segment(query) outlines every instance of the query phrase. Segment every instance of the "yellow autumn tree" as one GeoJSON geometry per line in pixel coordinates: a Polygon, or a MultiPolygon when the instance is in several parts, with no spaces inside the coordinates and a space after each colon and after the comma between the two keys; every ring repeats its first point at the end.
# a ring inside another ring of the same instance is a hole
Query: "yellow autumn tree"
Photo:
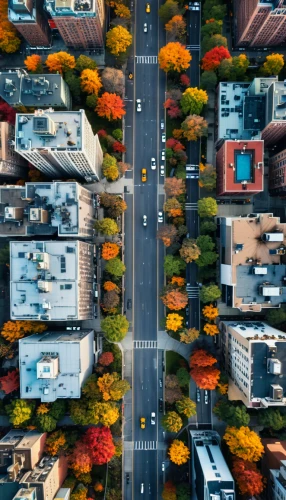
{"type": "Polygon", "coordinates": [[[228,383],[226,382],[219,381],[217,385],[216,390],[220,393],[218,394],[225,395],[228,393],[228,383]]]}
{"type": "Polygon", "coordinates": [[[82,91],[88,94],[93,94],[97,96],[102,86],[101,79],[96,69],[93,70],[89,69],[84,69],[81,73],[80,79],[81,81],[81,87],[82,91]]]}
{"type": "Polygon", "coordinates": [[[61,429],[51,433],[47,438],[45,444],[45,450],[48,454],[53,456],[58,455],[59,451],[65,449],[66,445],[66,438],[64,433],[61,429]]]}
{"type": "Polygon", "coordinates": [[[178,285],[180,287],[185,285],[185,279],[182,277],[177,276],[173,276],[171,280],[171,283],[174,284],[178,285]]]}
{"type": "Polygon", "coordinates": [[[48,404],[43,403],[39,405],[36,411],[36,414],[39,415],[43,415],[49,413],[50,409],[48,404]]]}
{"type": "Polygon", "coordinates": [[[74,69],[76,64],[75,57],[63,51],[59,51],[61,52],[50,54],[49,54],[45,63],[48,68],[50,72],[54,72],[54,73],[58,72],[61,74],[65,73],[66,71],[74,69]]]}
{"type": "Polygon", "coordinates": [[[206,305],[202,310],[203,316],[207,319],[211,321],[213,321],[218,317],[219,311],[218,313],[218,308],[213,306],[211,303],[210,305],[206,305]]]}
{"type": "Polygon", "coordinates": [[[6,340],[11,343],[16,341],[26,336],[26,335],[30,335],[36,333],[40,333],[44,332],[48,327],[43,323],[35,321],[18,321],[9,321],[4,324],[1,331],[1,336],[6,340]]]}
{"type": "Polygon", "coordinates": [[[179,330],[182,326],[183,322],[183,317],[176,313],[170,313],[172,314],[168,314],[166,320],[166,330],[171,330],[175,332],[179,330]]]}
{"type": "Polygon", "coordinates": [[[190,62],[192,58],[190,53],[185,47],[185,46],[178,42],[170,42],[165,46],[160,49],[158,57],[160,68],[166,72],[175,71],[180,73],[185,70],[190,66],[190,62]]]}
{"type": "Polygon", "coordinates": [[[187,446],[180,440],[174,440],[169,449],[168,453],[171,461],[177,465],[181,465],[185,464],[188,460],[190,456],[190,452],[187,446]]]}
{"type": "Polygon", "coordinates": [[[127,48],[132,44],[132,36],[127,29],[122,26],[116,26],[108,31],[106,35],[106,45],[109,50],[113,55],[117,56],[121,54],[126,52],[127,48]]]}
{"type": "Polygon", "coordinates": [[[0,0],[0,15],[1,19],[0,28],[0,50],[6,53],[13,53],[19,50],[21,44],[21,40],[17,35],[19,34],[12,23],[8,21],[8,0],[0,0]]]}
{"type": "Polygon", "coordinates": [[[119,247],[116,243],[108,242],[104,242],[102,246],[102,251],[101,255],[104,260],[109,260],[118,256],[119,252],[119,247]]]}
{"type": "Polygon", "coordinates": [[[194,328],[184,330],[181,334],[180,332],[180,341],[185,343],[188,344],[193,342],[198,338],[200,334],[199,331],[194,328]]]}
{"type": "Polygon", "coordinates": [[[248,427],[244,426],[239,428],[233,427],[227,427],[225,434],[223,438],[226,442],[229,447],[231,453],[236,456],[243,459],[251,462],[255,462],[259,461],[262,456],[264,452],[264,448],[258,435],[248,427]]]}
{"type": "Polygon", "coordinates": [[[214,336],[219,333],[219,331],[218,327],[214,324],[206,323],[204,326],[203,330],[207,335],[214,336]]]}
{"type": "Polygon", "coordinates": [[[41,56],[36,54],[33,54],[29,56],[24,60],[24,63],[28,71],[34,72],[42,70],[42,60],[41,56]]]}
{"type": "Polygon", "coordinates": [[[115,9],[115,13],[117,17],[121,18],[130,19],[131,17],[131,13],[128,7],[122,4],[117,3],[115,9]]]}

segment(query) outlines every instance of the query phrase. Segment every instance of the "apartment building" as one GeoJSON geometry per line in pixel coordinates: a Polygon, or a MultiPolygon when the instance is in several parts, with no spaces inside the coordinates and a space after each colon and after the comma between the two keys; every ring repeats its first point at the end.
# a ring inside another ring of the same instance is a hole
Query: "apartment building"
{"type": "Polygon", "coordinates": [[[284,197],[286,192],[286,149],[281,149],[283,150],[269,158],[269,190],[272,195],[279,195],[284,197]]]}
{"type": "Polygon", "coordinates": [[[281,460],[280,463],[280,468],[278,469],[270,469],[270,481],[271,487],[270,494],[270,498],[274,500],[286,500],[286,460],[281,460]]]}
{"type": "Polygon", "coordinates": [[[196,497],[201,500],[235,500],[235,487],[234,480],[225,461],[220,448],[220,436],[216,431],[208,430],[203,431],[190,431],[191,441],[192,471],[192,481],[195,485],[196,497]]]}
{"type": "Polygon", "coordinates": [[[50,182],[25,183],[25,186],[0,186],[0,237],[10,237],[42,235],[57,235],[61,238],[73,238],[92,239],[94,232],[95,215],[96,211],[96,201],[94,194],[76,182],[65,182],[56,181],[50,182]]]}
{"type": "MultiPolygon", "coordinates": [[[[270,500],[281,500],[282,496],[275,496],[276,483],[278,487],[278,480],[272,478],[275,473],[279,473],[281,465],[281,461],[286,459],[286,441],[278,438],[262,438],[262,444],[263,444],[265,453],[264,454],[261,463],[261,471],[267,482],[264,494],[265,497],[270,500]]],[[[285,491],[282,490],[285,496],[285,500],[286,500],[286,488],[285,491]]],[[[286,486],[286,482],[284,480],[284,489],[286,486]]]]}
{"type": "Polygon", "coordinates": [[[11,319],[16,320],[65,321],[76,320],[93,319],[93,271],[94,245],[81,241],[58,241],[10,241],[10,311],[11,319]]]}
{"type": "Polygon", "coordinates": [[[26,177],[27,173],[28,162],[22,156],[15,152],[13,144],[14,144],[15,132],[15,127],[7,122],[0,122],[0,177],[9,177],[13,178],[26,177]]]}
{"type": "Polygon", "coordinates": [[[75,49],[102,49],[104,45],[104,32],[105,10],[104,0],[45,0],[45,7],[47,11],[51,16],[66,46],[75,49]]]}
{"type": "Polygon", "coordinates": [[[24,69],[20,70],[0,72],[0,97],[6,101],[11,106],[17,109],[20,106],[42,108],[59,108],[65,110],[70,110],[72,105],[71,94],[68,86],[60,74],[36,74],[38,75],[28,74],[24,69]]]}
{"type": "Polygon", "coordinates": [[[286,405],[286,399],[284,396],[286,389],[285,369],[284,364],[286,349],[286,334],[261,321],[223,321],[218,325],[221,332],[222,345],[226,371],[229,376],[229,387],[228,396],[230,400],[241,400],[248,408],[255,408],[280,407],[286,405]]]}
{"type": "Polygon", "coordinates": [[[49,46],[51,42],[51,33],[48,22],[46,13],[43,9],[43,2],[40,0],[9,0],[8,13],[8,19],[14,26],[28,43],[29,45],[34,47],[39,46],[49,46]]]}
{"type": "Polygon", "coordinates": [[[217,152],[216,157],[217,185],[217,196],[232,195],[254,195],[264,190],[264,142],[259,140],[237,141],[226,140],[217,152]]]}
{"type": "Polygon", "coordinates": [[[243,312],[260,312],[264,309],[279,308],[286,300],[286,267],[285,263],[286,247],[286,224],[280,223],[280,218],[268,213],[261,214],[250,214],[246,216],[228,217],[221,217],[217,219],[220,232],[219,244],[220,264],[220,278],[222,293],[222,300],[228,306],[236,308],[243,312]]]}
{"type": "Polygon", "coordinates": [[[45,174],[50,177],[75,177],[84,179],[87,181],[94,181],[99,179],[99,174],[103,159],[103,153],[99,141],[98,136],[93,134],[92,128],[85,114],[85,110],[73,111],[54,111],[51,109],[45,111],[39,109],[33,113],[18,113],[16,119],[15,150],[45,174]]]}
{"type": "Polygon", "coordinates": [[[79,331],[61,331],[52,332],[50,331],[30,336],[19,340],[20,397],[24,399],[36,399],[40,398],[42,402],[52,402],[59,398],[80,398],[81,394],[81,388],[85,381],[92,373],[94,362],[94,330],[81,330],[79,331]]]}
{"type": "Polygon", "coordinates": [[[236,36],[237,45],[249,47],[265,47],[276,46],[286,41],[286,4],[285,0],[236,0],[235,4],[236,36]]]}

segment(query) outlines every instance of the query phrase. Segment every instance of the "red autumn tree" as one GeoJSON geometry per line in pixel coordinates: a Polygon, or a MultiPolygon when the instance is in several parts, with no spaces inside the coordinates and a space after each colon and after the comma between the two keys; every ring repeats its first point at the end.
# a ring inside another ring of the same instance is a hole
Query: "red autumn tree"
{"type": "Polygon", "coordinates": [[[19,370],[17,369],[15,370],[10,372],[9,371],[7,375],[0,378],[0,388],[6,393],[4,394],[9,394],[19,388],[19,370]]]}
{"type": "Polygon", "coordinates": [[[116,152],[122,153],[126,152],[126,147],[119,141],[115,141],[112,146],[113,151],[116,152]]]}
{"type": "Polygon", "coordinates": [[[15,125],[15,121],[16,111],[5,102],[1,99],[0,100],[0,121],[8,122],[9,123],[13,125],[15,125]]]}
{"type": "Polygon", "coordinates": [[[108,427],[94,428],[89,428],[86,432],[83,439],[84,444],[86,445],[93,464],[96,465],[101,465],[109,462],[115,453],[115,447],[113,443],[111,431],[108,427]]]}
{"type": "Polygon", "coordinates": [[[185,291],[177,290],[175,289],[168,292],[161,296],[161,298],[164,304],[168,309],[173,310],[180,310],[186,307],[188,302],[188,299],[187,294],[185,291]]]}
{"type": "Polygon", "coordinates": [[[220,370],[212,366],[200,367],[197,366],[191,370],[191,376],[199,388],[209,390],[214,390],[216,387],[218,383],[220,375],[220,370]]]}
{"type": "Polygon", "coordinates": [[[227,48],[221,46],[219,47],[215,47],[206,53],[203,59],[202,58],[202,62],[201,66],[204,71],[212,71],[216,70],[219,66],[222,60],[231,58],[231,56],[227,48]]]}
{"type": "Polygon", "coordinates": [[[182,112],[179,106],[177,101],[173,99],[169,98],[165,101],[164,106],[164,108],[167,109],[168,116],[172,119],[174,119],[178,118],[182,116],[182,112]]]}
{"type": "Polygon", "coordinates": [[[205,367],[214,365],[217,361],[213,356],[206,351],[202,349],[198,349],[200,350],[196,350],[191,356],[190,359],[190,367],[193,368],[197,366],[201,367],[205,367]]]}
{"type": "Polygon", "coordinates": [[[103,139],[104,138],[108,135],[106,131],[104,129],[100,129],[97,133],[97,134],[99,138],[99,139],[103,139]]]}
{"type": "Polygon", "coordinates": [[[100,365],[104,366],[108,366],[114,361],[114,357],[112,353],[113,352],[105,352],[100,356],[98,361],[100,365]]]}
{"type": "Polygon", "coordinates": [[[90,454],[88,448],[85,444],[78,440],[75,444],[73,452],[69,457],[69,465],[73,472],[76,477],[83,475],[81,474],[86,474],[90,472],[92,468],[92,462],[90,454]]]}
{"type": "Polygon", "coordinates": [[[233,476],[237,483],[239,490],[242,495],[247,495],[247,497],[252,497],[258,495],[263,491],[264,487],[264,482],[263,477],[257,468],[256,464],[239,458],[233,458],[233,466],[232,470],[233,476]]]}
{"type": "Polygon", "coordinates": [[[122,119],[122,117],[127,113],[124,109],[124,103],[120,96],[116,95],[115,93],[111,93],[105,92],[102,96],[98,98],[97,105],[95,109],[99,117],[107,118],[109,121],[122,119]]]}
{"type": "Polygon", "coordinates": [[[190,78],[186,75],[188,74],[182,74],[180,77],[180,82],[182,86],[188,87],[190,84],[190,78]]]}

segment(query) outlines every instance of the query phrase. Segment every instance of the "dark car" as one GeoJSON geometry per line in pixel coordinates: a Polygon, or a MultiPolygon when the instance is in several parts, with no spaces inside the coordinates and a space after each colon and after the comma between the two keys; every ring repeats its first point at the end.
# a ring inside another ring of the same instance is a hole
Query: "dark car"
{"type": "Polygon", "coordinates": [[[127,301],[127,309],[131,309],[132,307],[132,301],[133,300],[129,299],[127,301]]]}
{"type": "Polygon", "coordinates": [[[126,475],[126,483],[129,484],[130,478],[130,476],[128,472],[126,475]]]}
{"type": "Polygon", "coordinates": [[[198,404],[201,400],[201,395],[200,390],[201,389],[197,388],[196,393],[196,398],[198,404]]]}
{"type": "Polygon", "coordinates": [[[163,412],[163,400],[161,397],[159,400],[159,412],[163,412]]]}

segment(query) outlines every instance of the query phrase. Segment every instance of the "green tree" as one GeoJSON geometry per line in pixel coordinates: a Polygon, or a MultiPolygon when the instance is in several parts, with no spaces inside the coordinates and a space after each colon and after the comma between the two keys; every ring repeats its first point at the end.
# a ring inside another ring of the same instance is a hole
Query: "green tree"
{"type": "Polygon", "coordinates": [[[73,422],[77,425],[86,425],[90,424],[87,405],[86,401],[83,398],[79,400],[70,400],[69,404],[70,410],[70,416],[73,422]]]}
{"type": "Polygon", "coordinates": [[[81,73],[83,70],[88,69],[93,70],[97,68],[97,65],[95,61],[89,57],[85,55],[81,54],[77,59],[75,69],[79,72],[81,73]]]}
{"type": "Polygon", "coordinates": [[[218,76],[218,78],[220,81],[225,80],[231,80],[233,76],[232,77],[234,69],[233,66],[232,58],[228,58],[230,59],[224,59],[221,61],[219,66],[217,70],[218,76]]]}
{"type": "Polygon", "coordinates": [[[98,97],[94,94],[90,94],[92,95],[87,96],[86,101],[86,105],[90,108],[94,110],[96,106],[98,97]]]}
{"type": "Polygon", "coordinates": [[[284,56],[281,54],[274,53],[266,57],[266,60],[263,65],[261,69],[261,70],[263,74],[268,76],[275,75],[275,76],[279,74],[282,69],[284,65],[284,56]]]}
{"type": "Polygon", "coordinates": [[[123,134],[122,129],[118,129],[120,128],[116,129],[112,132],[112,136],[118,141],[122,141],[123,137],[123,134]]]}
{"type": "Polygon", "coordinates": [[[8,268],[10,264],[10,252],[9,245],[5,245],[5,246],[1,248],[0,253],[0,265],[6,265],[8,268]]]}
{"type": "Polygon", "coordinates": [[[162,418],[161,423],[163,428],[168,431],[177,433],[182,428],[183,424],[181,417],[175,412],[174,411],[170,411],[165,414],[162,418]]]}
{"type": "Polygon", "coordinates": [[[240,428],[242,426],[248,426],[250,418],[247,412],[247,408],[243,404],[236,406],[229,401],[225,400],[220,400],[213,409],[213,413],[216,415],[219,420],[222,420],[232,427],[240,428]]]}
{"type": "Polygon", "coordinates": [[[217,204],[215,199],[210,197],[205,197],[207,198],[201,198],[198,202],[198,213],[200,217],[208,217],[215,216],[217,213],[217,204]]]}
{"type": "Polygon", "coordinates": [[[191,498],[190,485],[186,483],[181,483],[177,485],[176,494],[176,500],[188,500],[191,498]]]}
{"type": "Polygon", "coordinates": [[[105,268],[106,272],[115,276],[120,277],[125,273],[126,267],[121,260],[117,257],[114,258],[109,260],[106,264],[105,268]]]}
{"type": "Polygon", "coordinates": [[[173,0],[167,0],[159,9],[159,16],[162,21],[163,21],[165,25],[170,19],[176,15],[179,15],[181,12],[177,1],[173,0]]]}
{"type": "Polygon", "coordinates": [[[209,19],[214,19],[217,21],[222,21],[224,18],[226,14],[226,5],[222,4],[222,1],[208,0],[204,3],[203,14],[203,21],[207,21],[209,19]]]}
{"type": "Polygon", "coordinates": [[[213,22],[209,22],[203,26],[202,25],[201,31],[201,35],[202,39],[205,37],[212,37],[213,35],[220,34],[221,36],[222,32],[222,25],[223,25],[222,21],[218,21],[214,20],[213,22]]]}
{"type": "Polygon", "coordinates": [[[184,271],[186,267],[186,263],[179,257],[175,257],[171,255],[166,255],[164,261],[164,270],[166,275],[170,277],[174,275],[178,275],[178,276],[184,271]]]}
{"type": "Polygon", "coordinates": [[[268,409],[258,412],[258,418],[259,424],[277,431],[281,430],[282,428],[286,426],[286,415],[281,414],[279,410],[279,409],[266,408],[268,409]]]}
{"type": "Polygon", "coordinates": [[[199,257],[196,261],[197,265],[200,267],[208,266],[214,263],[218,258],[218,254],[216,254],[213,250],[215,246],[215,244],[210,236],[206,235],[202,235],[197,238],[197,245],[201,251],[201,253],[199,257]]]}
{"type": "Polygon", "coordinates": [[[204,187],[207,190],[212,191],[216,186],[216,181],[217,177],[216,170],[211,164],[207,164],[201,168],[200,169],[200,176],[199,183],[200,187],[204,187]]]}
{"type": "Polygon", "coordinates": [[[95,227],[97,230],[99,232],[106,235],[114,235],[118,233],[119,229],[116,223],[113,219],[109,218],[104,218],[95,222],[95,227]]]}
{"type": "Polygon", "coordinates": [[[250,62],[246,55],[247,54],[241,54],[238,56],[234,56],[232,59],[232,63],[233,69],[235,76],[236,79],[242,79],[244,76],[250,64],[250,62]]]}
{"type": "Polygon", "coordinates": [[[227,39],[223,36],[220,34],[215,34],[210,37],[204,37],[202,41],[202,53],[203,55],[207,52],[215,47],[217,47],[222,46],[227,48],[227,39]]]}
{"type": "Polygon", "coordinates": [[[115,315],[113,316],[109,316],[101,321],[101,328],[107,339],[112,342],[120,342],[125,336],[128,331],[129,327],[129,323],[125,316],[119,315],[115,315]]]}
{"type": "Polygon", "coordinates": [[[211,221],[203,221],[200,225],[200,234],[203,235],[211,233],[213,233],[216,231],[217,227],[216,223],[211,221]]]}
{"type": "Polygon", "coordinates": [[[182,95],[182,97],[180,102],[182,110],[184,114],[194,114],[199,115],[202,111],[203,107],[208,101],[208,97],[207,92],[196,87],[188,87],[182,95]]]}
{"type": "Polygon", "coordinates": [[[286,306],[284,305],[283,305],[278,309],[270,309],[267,313],[267,322],[272,326],[276,326],[286,322],[286,306]]]}
{"type": "Polygon", "coordinates": [[[101,394],[98,387],[97,382],[97,378],[98,378],[96,374],[91,374],[88,378],[84,384],[82,391],[84,395],[87,399],[93,399],[100,400],[101,398],[101,394]]]}
{"type": "Polygon", "coordinates": [[[176,408],[179,413],[184,415],[188,418],[196,414],[196,403],[189,398],[190,397],[183,396],[181,399],[176,402],[176,408]]]}
{"type": "Polygon", "coordinates": [[[189,372],[186,368],[182,367],[178,369],[178,370],[176,373],[177,378],[179,382],[180,387],[188,387],[190,382],[190,377],[189,372]]]}
{"type": "Polygon", "coordinates": [[[57,425],[57,420],[48,413],[42,415],[38,415],[35,420],[35,424],[37,428],[40,432],[51,432],[55,430],[57,425]]]}
{"type": "Polygon", "coordinates": [[[70,91],[75,102],[79,103],[81,98],[81,88],[80,79],[78,76],[74,75],[72,70],[65,72],[65,81],[69,87],[70,91]]]}
{"type": "Polygon", "coordinates": [[[203,285],[200,291],[200,300],[204,303],[212,302],[220,298],[221,296],[221,291],[218,286],[212,283],[212,284],[207,285],[203,285]]]}
{"type": "Polygon", "coordinates": [[[55,402],[51,403],[49,413],[49,415],[55,419],[57,421],[61,420],[64,416],[66,412],[66,401],[63,399],[57,399],[55,402]]]}
{"type": "Polygon", "coordinates": [[[215,72],[213,71],[203,71],[201,76],[200,83],[202,89],[208,90],[212,90],[216,87],[217,83],[217,77],[215,72]]]}
{"type": "Polygon", "coordinates": [[[30,401],[19,399],[13,400],[10,404],[5,406],[5,410],[9,418],[10,423],[15,427],[19,427],[22,425],[27,425],[29,421],[32,417],[35,407],[34,401],[30,401]]]}

